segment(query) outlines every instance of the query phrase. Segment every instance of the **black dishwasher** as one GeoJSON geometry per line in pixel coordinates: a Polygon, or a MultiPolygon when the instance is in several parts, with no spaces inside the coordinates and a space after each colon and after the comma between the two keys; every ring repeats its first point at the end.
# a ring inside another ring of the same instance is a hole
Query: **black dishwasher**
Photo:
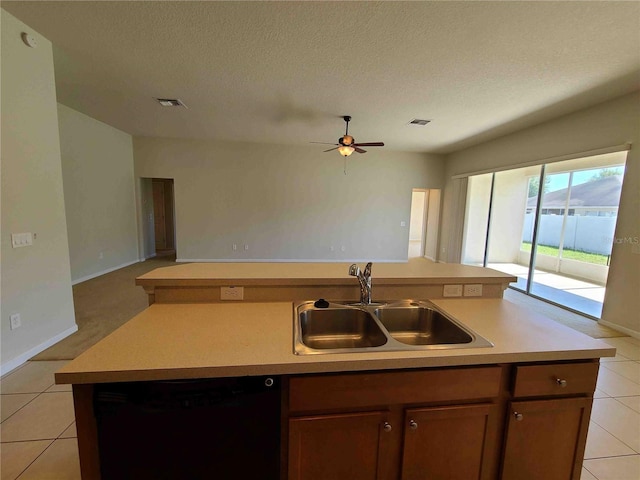
{"type": "Polygon", "coordinates": [[[94,397],[102,480],[149,479],[160,480],[235,479],[279,480],[280,467],[280,414],[281,408],[280,381],[279,377],[238,377],[240,378],[120,383],[96,385],[94,397]]]}

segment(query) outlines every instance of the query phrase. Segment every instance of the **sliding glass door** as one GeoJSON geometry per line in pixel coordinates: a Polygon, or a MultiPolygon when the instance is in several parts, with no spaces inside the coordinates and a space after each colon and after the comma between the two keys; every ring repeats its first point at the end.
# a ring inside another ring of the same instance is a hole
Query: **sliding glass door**
{"type": "Polygon", "coordinates": [[[473,176],[469,177],[462,254],[462,263],[488,267],[516,276],[518,280],[509,286],[525,293],[597,318],[601,315],[626,157],[625,151],[538,166],[521,168],[473,176]]]}

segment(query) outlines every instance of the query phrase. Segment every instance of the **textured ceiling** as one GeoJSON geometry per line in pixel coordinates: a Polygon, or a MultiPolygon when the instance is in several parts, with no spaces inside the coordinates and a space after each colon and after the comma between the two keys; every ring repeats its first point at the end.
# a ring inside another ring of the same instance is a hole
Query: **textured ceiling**
{"type": "Polygon", "coordinates": [[[133,135],[238,140],[257,142],[307,144],[311,141],[335,142],[345,129],[340,115],[353,115],[350,131],[359,142],[384,141],[391,150],[449,152],[640,89],[640,2],[633,2],[203,2],[5,2],[2,7],[53,42],[58,101],[133,135]],[[169,109],[158,106],[152,97],[180,98],[189,109],[169,109]],[[413,117],[433,120],[426,128],[406,125],[413,117]]]}

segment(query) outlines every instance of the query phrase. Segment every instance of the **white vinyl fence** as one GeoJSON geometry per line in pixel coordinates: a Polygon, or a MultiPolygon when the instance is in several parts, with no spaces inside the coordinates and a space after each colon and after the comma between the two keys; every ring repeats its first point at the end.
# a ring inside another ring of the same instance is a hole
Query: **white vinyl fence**
{"type": "MultiPolygon", "coordinates": [[[[617,217],[575,216],[568,216],[564,234],[564,249],[607,255],[611,254],[617,217]]],[[[562,231],[563,215],[542,214],[540,218],[540,224],[538,230],[538,244],[546,246],[559,247],[562,231]]],[[[525,214],[525,220],[522,241],[527,242],[532,242],[533,231],[534,213],[525,214]]]]}

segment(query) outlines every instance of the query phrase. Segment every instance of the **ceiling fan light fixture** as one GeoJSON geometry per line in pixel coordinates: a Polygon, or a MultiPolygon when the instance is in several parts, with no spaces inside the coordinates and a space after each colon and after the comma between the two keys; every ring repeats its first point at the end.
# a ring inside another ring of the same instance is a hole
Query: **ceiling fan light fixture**
{"type": "Polygon", "coordinates": [[[354,138],[350,135],[344,135],[341,139],[340,143],[345,146],[349,146],[354,143],[354,138]]]}
{"type": "Polygon", "coordinates": [[[350,156],[355,150],[353,147],[346,145],[338,148],[339,153],[345,157],[350,156]]]}

